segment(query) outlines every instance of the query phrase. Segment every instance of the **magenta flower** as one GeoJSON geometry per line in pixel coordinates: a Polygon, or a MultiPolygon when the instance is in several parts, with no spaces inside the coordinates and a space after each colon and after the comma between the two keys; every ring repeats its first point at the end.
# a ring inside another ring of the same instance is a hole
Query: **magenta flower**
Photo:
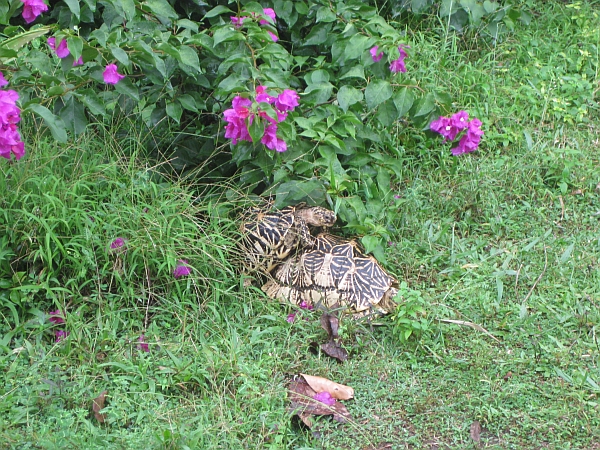
{"type": "Polygon", "coordinates": [[[232,24],[236,27],[234,28],[239,28],[243,25],[243,21],[248,17],[237,17],[234,16],[230,17],[232,24]]]}
{"type": "Polygon", "coordinates": [[[293,111],[295,107],[299,105],[299,95],[293,90],[285,89],[278,97],[275,103],[276,108],[280,111],[293,111]]]}
{"type": "Polygon", "coordinates": [[[50,316],[48,320],[54,324],[64,324],[65,322],[64,317],[60,310],[55,310],[57,311],[51,311],[47,314],[50,316]]]}
{"type": "Polygon", "coordinates": [[[276,100],[276,98],[268,95],[266,86],[257,86],[256,89],[256,102],[260,102],[259,103],[263,102],[271,104],[276,100]]]}
{"type": "Polygon", "coordinates": [[[449,118],[440,116],[439,120],[433,121],[430,125],[430,129],[444,136],[444,141],[449,140],[454,140],[460,131],[461,130],[452,125],[452,120],[449,118]]]}
{"type": "Polygon", "coordinates": [[[378,51],[378,46],[374,46],[374,47],[370,49],[370,53],[374,62],[379,62],[382,58],[384,55],[383,51],[379,53],[377,53],[378,51]]]}
{"type": "Polygon", "coordinates": [[[237,96],[233,99],[232,104],[233,108],[224,111],[224,120],[229,123],[225,128],[225,138],[231,139],[234,146],[239,140],[252,141],[252,139],[249,133],[245,119],[250,117],[250,122],[251,124],[250,110],[248,109],[252,104],[252,100],[237,96]]]}
{"type": "Polygon", "coordinates": [[[457,147],[451,149],[452,155],[457,156],[465,153],[469,153],[477,150],[484,132],[480,129],[482,122],[475,118],[467,124],[467,131],[465,135],[461,138],[457,147]]]}
{"type": "Polygon", "coordinates": [[[405,46],[402,44],[398,47],[399,54],[399,58],[391,62],[390,67],[390,71],[394,73],[400,72],[404,72],[403,73],[407,71],[405,64],[404,59],[408,56],[406,51],[404,49],[405,46]]]}
{"type": "Polygon", "coordinates": [[[43,12],[48,11],[48,6],[41,0],[21,0],[24,4],[22,15],[23,19],[28,23],[32,22],[43,12]]]}
{"type": "Polygon", "coordinates": [[[70,332],[69,331],[61,330],[56,330],[55,333],[56,343],[58,343],[66,339],[70,334],[70,332]]]}
{"type": "Polygon", "coordinates": [[[17,161],[25,154],[24,144],[22,141],[16,125],[12,124],[6,124],[4,125],[0,125],[0,156],[7,159],[10,159],[12,153],[15,157],[17,161]]]}
{"type": "Polygon", "coordinates": [[[4,76],[0,71],[0,87],[3,87],[9,84],[7,80],[6,80],[4,76]]]}
{"type": "Polygon", "coordinates": [[[179,260],[177,265],[173,273],[174,277],[177,278],[181,278],[179,277],[190,275],[191,271],[190,267],[187,265],[189,261],[185,260],[179,260]]]}
{"type": "Polygon", "coordinates": [[[279,40],[278,36],[271,32],[272,31],[267,31],[267,32],[270,36],[273,41],[273,42],[277,42],[279,40]]]}
{"type": "MultiPolygon", "coordinates": [[[[273,23],[275,23],[276,17],[276,15],[273,9],[271,8],[264,8],[263,11],[264,15],[265,15],[272,19],[273,23]]],[[[265,25],[270,23],[270,22],[264,19],[262,19],[258,22],[262,25],[265,25]]]]}
{"type": "Polygon", "coordinates": [[[110,64],[106,66],[106,67],[103,73],[103,78],[105,83],[114,85],[118,83],[122,79],[126,77],[118,73],[116,64],[110,64]]]}
{"type": "Polygon", "coordinates": [[[16,103],[19,98],[19,94],[13,90],[2,90],[0,93],[0,125],[13,124],[17,124],[20,120],[20,110],[16,103]]]}
{"type": "Polygon", "coordinates": [[[450,121],[451,125],[459,130],[463,130],[467,127],[469,119],[469,116],[467,112],[463,110],[462,110],[457,113],[452,116],[451,115],[450,121]]]}
{"type": "Polygon", "coordinates": [[[84,62],[82,58],[82,56],[80,56],[77,60],[73,62],[73,66],[76,67],[74,66],[79,66],[84,64],[84,62]]]}
{"type": "Polygon", "coordinates": [[[330,393],[325,391],[313,395],[313,399],[314,399],[329,406],[334,406],[336,402],[336,399],[332,397],[330,393]]]}
{"type": "Polygon", "coordinates": [[[123,238],[119,237],[118,237],[110,244],[110,248],[113,249],[117,249],[122,247],[125,245],[125,241],[123,238]]]}
{"type": "Polygon", "coordinates": [[[50,48],[56,53],[58,57],[62,59],[65,58],[70,55],[70,52],[67,45],[67,41],[64,39],[61,40],[57,48],[56,45],[56,39],[55,37],[51,37],[49,38],[48,38],[47,42],[50,48]]]}
{"type": "Polygon", "coordinates": [[[315,307],[311,304],[305,301],[302,301],[299,306],[302,309],[313,310],[314,308],[315,307]]]}
{"type": "Polygon", "coordinates": [[[287,149],[287,144],[281,139],[277,138],[276,134],[277,130],[277,124],[269,124],[265,129],[265,131],[261,141],[265,146],[271,150],[274,150],[278,152],[285,152],[287,149]]]}
{"type": "Polygon", "coordinates": [[[289,313],[286,319],[287,322],[292,323],[296,320],[295,319],[297,312],[289,313]]]}
{"type": "Polygon", "coordinates": [[[143,333],[139,338],[138,341],[139,342],[137,346],[138,349],[148,353],[150,352],[148,343],[145,342],[145,337],[143,333]]]}

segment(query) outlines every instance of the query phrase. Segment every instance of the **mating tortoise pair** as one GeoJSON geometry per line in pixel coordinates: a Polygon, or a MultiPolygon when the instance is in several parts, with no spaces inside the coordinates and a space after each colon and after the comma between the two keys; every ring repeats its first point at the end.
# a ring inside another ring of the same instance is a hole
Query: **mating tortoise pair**
{"type": "Polygon", "coordinates": [[[247,220],[241,225],[244,255],[249,272],[259,271],[271,278],[261,289],[271,298],[298,304],[304,302],[328,308],[350,308],[357,318],[374,313],[388,313],[396,307],[393,299],[397,292],[395,279],[386,273],[372,256],[364,255],[356,242],[326,233],[312,236],[309,227],[332,227],[337,219],[334,212],[321,207],[308,207],[304,203],[271,212],[259,209],[252,210],[247,220]]]}

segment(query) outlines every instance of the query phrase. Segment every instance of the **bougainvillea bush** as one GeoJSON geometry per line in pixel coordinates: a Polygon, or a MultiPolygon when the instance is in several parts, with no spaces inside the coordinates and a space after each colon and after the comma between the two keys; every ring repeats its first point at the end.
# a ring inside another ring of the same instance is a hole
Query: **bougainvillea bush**
{"type": "MultiPolygon", "coordinates": [[[[411,123],[418,132],[428,133],[430,123],[444,115],[457,113],[449,95],[434,86],[422,86],[415,74],[423,61],[402,22],[390,22],[390,17],[412,12],[410,6],[397,4],[392,14],[378,9],[375,3],[358,0],[262,1],[217,2],[160,0],[65,0],[47,4],[42,0],[0,0],[0,61],[6,83],[2,95],[20,107],[20,115],[36,117],[53,138],[62,142],[75,138],[93,124],[108,122],[121,114],[136,118],[118,133],[132,133],[131,126],[140,127],[148,149],[170,157],[176,170],[203,166],[199,176],[209,180],[234,176],[239,188],[258,194],[275,196],[277,206],[303,200],[333,206],[352,232],[362,234],[367,249],[381,254],[390,230],[380,225],[393,198],[396,180],[402,176],[401,150],[389,129],[392,124],[411,123]]],[[[497,24],[509,18],[510,6],[491,1],[473,3],[481,6],[473,20],[497,24]]],[[[19,145],[16,120],[1,122],[7,143],[1,156],[20,158],[26,150],[19,145]]],[[[433,2],[415,2],[413,9],[431,8],[454,22],[465,8],[436,8],[433,2]]]]}

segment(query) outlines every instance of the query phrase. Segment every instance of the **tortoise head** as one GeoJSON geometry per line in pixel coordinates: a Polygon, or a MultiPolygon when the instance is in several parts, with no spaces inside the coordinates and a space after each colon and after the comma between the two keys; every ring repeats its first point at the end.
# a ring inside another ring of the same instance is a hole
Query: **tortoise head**
{"type": "Polygon", "coordinates": [[[336,214],[332,211],[328,209],[321,207],[309,207],[299,212],[302,218],[308,225],[320,227],[330,227],[334,225],[337,219],[336,214]]]}

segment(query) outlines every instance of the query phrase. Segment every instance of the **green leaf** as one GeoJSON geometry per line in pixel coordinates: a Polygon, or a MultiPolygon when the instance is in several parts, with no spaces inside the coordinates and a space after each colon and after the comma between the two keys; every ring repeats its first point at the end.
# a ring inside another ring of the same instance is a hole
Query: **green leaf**
{"type": "Polygon", "coordinates": [[[346,112],[350,106],[363,100],[363,95],[362,91],[353,87],[349,86],[342,86],[337,93],[337,97],[338,103],[344,112],[346,112]]]}
{"type": "Polygon", "coordinates": [[[304,46],[311,45],[318,45],[322,44],[327,41],[330,34],[331,28],[331,24],[320,24],[312,27],[304,42],[304,46]]]}
{"type": "Polygon", "coordinates": [[[264,128],[260,121],[258,120],[254,120],[250,125],[248,128],[249,133],[254,143],[260,143],[260,141],[263,136],[264,132],[264,128]]]}
{"type": "Polygon", "coordinates": [[[414,117],[424,116],[428,114],[433,110],[435,106],[435,102],[433,94],[429,93],[425,95],[425,96],[418,100],[415,106],[415,110],[414,117]]]}
{"type": "Polygon", "coordinates": [[[181,19],[177,21],[176,20],[176,25],[181,28],[188,29],[194,32],[194,33],[198,33],[199,27],[197,23],[187,19],[181,19]]]}
{"type": "Polygon", "coordinates": [[[381,104],[378,108],[376,116],[377,119],[383,126],[388,127],[392,125],[394,121],[398,118],[397,110],[394,103],[392,99],[388,99],[388,100],[381,104]]]}
{"type": "Polygon", "coordinates": [[[83,133],[86,129],[87,123],[83,104],[76,100],[75,96],[71,95],[65,102],[64,107],[60,110],[59,114],[68,130],[72,132],[76,135],[83,133]]]}
{"type": "Polygon", "coordinates": [[[211,18],[226,13],[234,15],[236,14],[230,9],[225,6],[221,5],[218,5],[209,11],[205,14],[204,18],[211,18]]]}
{"type": "Polygon", "coordinates": [[[341,79],[352,78],[358,78],[365,79],[364,68],[362,65],[357,65],[352,67],[342,75],[340,77],[340,81],[341,79]]]}
{"type": "Polygon", "coordinates": [[[390,83],[384,80],[374,80],[366,87],[365,92],[365,98],[367,103],[367,107],[370,109],[374,108],[391,97],[393,93],[390,83]]]}
{"type": "Polygon", "coordinates": [[[196,101],[195,100],[191,95],[187,94],[183,94],[178,97],[177,98],[183,108],[189,111],[195,112],[199,111],[196,105],[196,101]]]}
{"type": "Polygon", "coordinates": [[[397,118],[401,118],[410,110],[413,105],[415,98],[413,92],[413,90],[406,87],[401,89],[401,90],[394,94],[393,100],[397,110],[398,115],[397,118]]]}
{"type": "Polygon", "coordinates": [[[495,12],[498,8],[498,4],[496,1],[492,1],[486,0],[483,2],[483,6],[485,10],[488,14],[491,13],[495,12]]]}
{"type": "Polygon", "coordinates": [[[64,0],[64,1],[68,6],[72,13],[76,16],[79,21],[80,17],[80,9],[79,0],[64,0]]]}
{"type": "Polygon", "coordinates": [[[61,118],[53,114],[50,110],[43,106],[39,104],[34,103],[27,106],[26,110],[32,111],[42,118],[50,130],[54,138],[58,141],[62,143],[67,143],[67,135],[64,122],[61,118]]]}
{"type": "Polygon", "coordinates": [[[183,111],[181,104],[177,101],[173,101],[166,104],[166,111],[167,115],[174,119],[177,123],[180,123],[180,121],[183,111]]]}
{"type": "Polygon", "coordinates": [[[139,94],[138,89],[131,81],[128,77],[127,77],[120,80],[115,86],[115,90],[120,93],[126,95],[136,101],[139,101],[139,94]]]}
{"type": "MultiPolygon", "coordinates": [[[[122,49],[118,47],[110,46],[110,50],[113,55],[119,62],[125,66],[129,66],[130,62],[128,54],[122,49]]],[[[70,45],[69,48],[70,50],[70,45]]]]}
{"type": "Polygon", "coordinates": [[[78,90],[73,92],[88,109],[92,114],[98,115],[102,115],[106,113],[104,106],[104,103],[97,95],[95,90],[91,89],[86,89],[82,90],[78,90]]]}
{"type": "Polygon", "coordinates": [[[561,265],[568,261],[572,254],[575,246],[575,243],[571,243],[566,249],[561,256],[559,261],[561,265]]]}
{"type": "Polygon", "coordinates": [[[334,22],[336,19],[336,14],[331,10],[329,6],[321,6],[317,11],[316,18],[316,22],[334,22]]]}
{"type": "Polygon", "coordinates": [[[371,39],[361,34],[355,34],[349,41],[348,45],[346,47],[344,52],[346,60],[357,59],[368,49],[371,39]]]}
{"type": "Polygon", "coordinates": [[[213,36],[213,46],[217,46],[219,43],[231,40],[243,40],[244,38],[243,34],[235,30],[229,26],[225,26],[216,30],[213,36]]]}
{"type": "Polygon", "coordinates": [[[13,37],[7,39],[0,42],[0,47],[8,49],[17,51],[22,47],[35,39],[48,33],[52,29],[49,27],[41,27],[34,30],[30,30],[19,34],[13,37]]]}
{"type": "Polygon", "coordinates": [[[330,82],[326,81],[327,82],[319,82],[314,84],[310,84],[304,91],[303,101],[309,104],[319,104],[326,103],[330,98],[333,91],[334,86],[330,82]]]}
{"type": "Polygon", "coordinates": [[[198,55],[195,50],[188,46],[182,45],[178,50],[179,59],[182,63],[187,65],[199,71],[200,71],[200,67],[198,55]]]}
{"type": "Polygon", "coordinates": [[[144,4],[160,19],[165,22],[170,23],[170,19],[177,19],[178,15],[170,4],[165,0],[147,0],[144,4]]]}

